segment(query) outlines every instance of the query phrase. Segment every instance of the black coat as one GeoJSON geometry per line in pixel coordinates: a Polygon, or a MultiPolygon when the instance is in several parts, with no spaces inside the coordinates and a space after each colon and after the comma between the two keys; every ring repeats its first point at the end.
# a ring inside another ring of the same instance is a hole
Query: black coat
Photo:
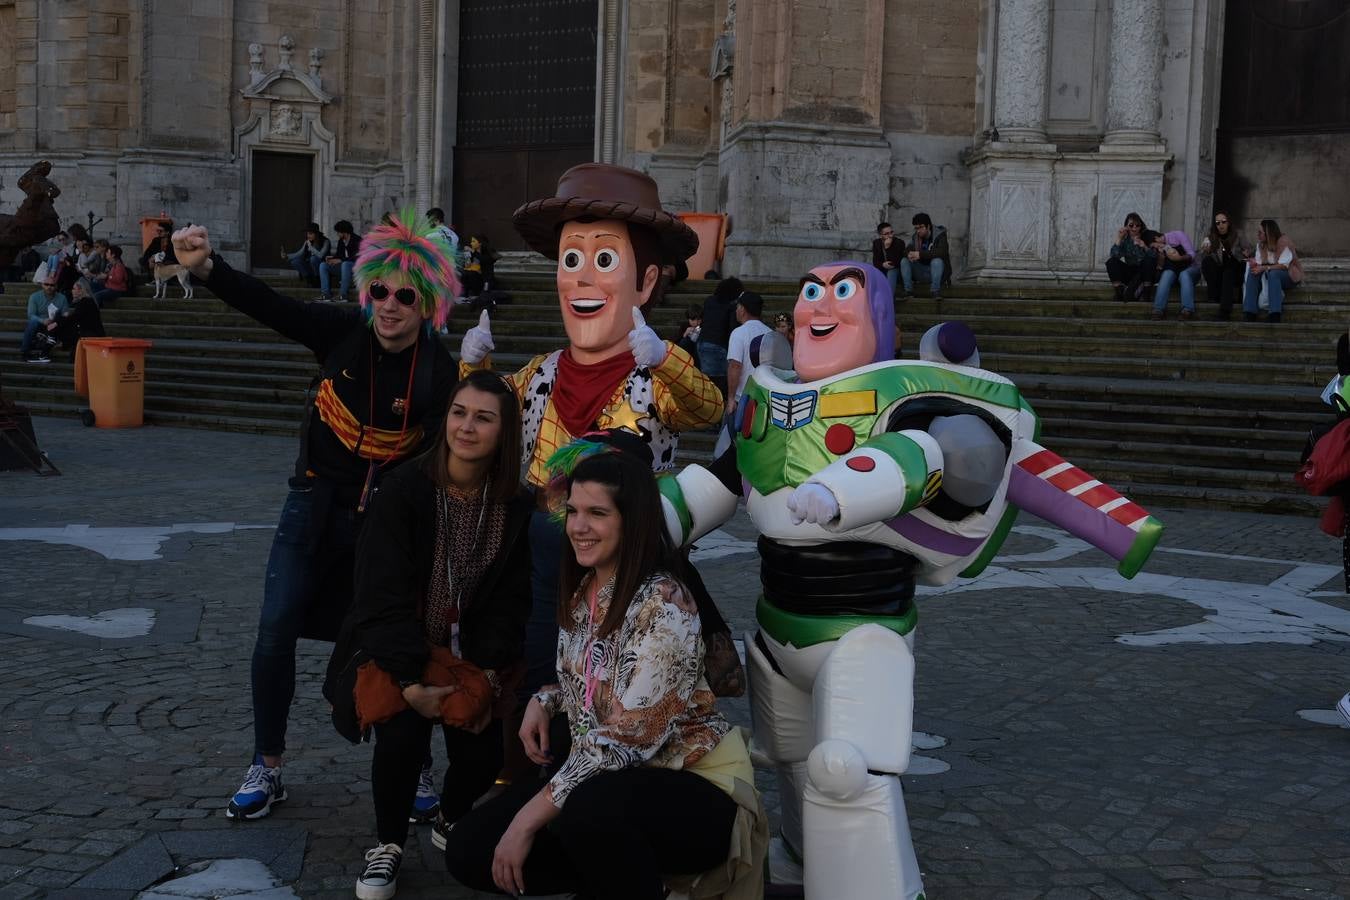
{"type": "MultiPolygon", "coordinates": [[[[419,681],[430,653],[421,615],[433,564],[438,489],[417,461],[396,470],[383,480],[368,508],[357,550],[354,599],[340,631],[328,668],[325,695],[348,662],[362,651],[398,681],[419,681]]],[[[522,659],[526,623],[531,609],[531,559],[527,528],[534,506],[531,496],[523,491],[508,507],[500,549],[473,596],[464,598],[459,618],[462,657],[484,669],[499,669],[522,659]]]]}

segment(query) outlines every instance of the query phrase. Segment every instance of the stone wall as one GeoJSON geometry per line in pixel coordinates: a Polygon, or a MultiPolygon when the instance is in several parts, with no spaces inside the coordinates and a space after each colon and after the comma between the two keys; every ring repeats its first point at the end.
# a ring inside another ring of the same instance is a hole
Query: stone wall
{"type": "Polygon", "coordinates": [[[14,180],[37,158],[53,161],[53,179],[64,191],[56,206],[65,224],[103,218],[96,232],[130,247],[139,245],[139,218],[165,211],[178,222],[208,225],[229,259],[244,263],[248,228],[249,160],[253,148],[298,152],[315,158],[315,208],[311,213],[328,227],[342,217],[368,228],[384,211],[410,199],[414,78],[408,46],[417,40],[411,5],[385,0],[319,0],[306,4],[251,0],[197,0],[170,8],[125,0],[88,0],[79,4],[0,0],[0,180],[7,203],[17,202],[14,180]],[[272,83],[259,98],[240,93],[286,62],[330,97],[320,100],[295,80],[272,83]],[[288,58],[280,46],[283,36],[291,38],[288,58]]]}

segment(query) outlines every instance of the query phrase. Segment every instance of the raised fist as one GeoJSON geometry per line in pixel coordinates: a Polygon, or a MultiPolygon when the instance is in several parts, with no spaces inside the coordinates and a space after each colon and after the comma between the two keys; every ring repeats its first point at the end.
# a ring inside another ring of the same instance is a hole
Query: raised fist
{"type": "Polygon", "coordinates": [[[205,265],[212,251],[207,230],[201,226],[188,226],[173,233],[171,238],[174,252],[179,264],[187,268],[199,277],[205,277],[209,272],[209,266],[205,265]]]}

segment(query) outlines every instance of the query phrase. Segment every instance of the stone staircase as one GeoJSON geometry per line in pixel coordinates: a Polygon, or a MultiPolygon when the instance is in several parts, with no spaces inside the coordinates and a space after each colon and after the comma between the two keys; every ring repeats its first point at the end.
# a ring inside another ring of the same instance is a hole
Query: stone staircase
{"type": "MultiPolygon", "coordinates": [[[[1350,292],[1335,272],[1321,287],[1293,293],[1282,324],[1175,320],[1175,297],[1168,321],[1149,320],[1150,303],[1115,303],[1105,288],[1061,285],[955,286],[940,305],[921,297],[898,306],[906,356],[913,356],[920,333],[939,320],[960,318],[978,334],[984,366],[1012,378],[1043,418],[1043,443],[1146,505],[1192,505],[1284,512],[1309,512],[1321,503],[1301,493],[1291,480],[1308,428],[1330,415],[1317,396],[1334,371],[1334,339],[1350,322],[1350,292]]],[[[199,287],[193,301],[125,297],[103,313],[109,335],[144,337],[155,342],[147,358],[146,411],[150,423],[294,435],[306,387],[317,368],[309,352],[240,315],[199,287]]],[[[6,396],[44,415],[76,415],[83,403],[73,394],[70,355],[58,352],[47,366],[22,363],[16,350],[30,284],[7,284],[0,298],[0,371],[6,396]]],[[[565,342],[551,277],[522,264],[502,279],[513,300],[498,307],[493,318],[497,366],[510,369],[565,342]]],[[[686,306],[705,297],[713,285],[693,280],[678,286],[648,320],[664,336],[678,330],[686,306]]],[[[766,299],[766,317],[792,306],[795,282],[748,283],[766,299]]],[[[692,433],[681,444],[686,459],[706,458],[712,436],[692,433]]],[[[452,353],[475,316],[461,312],[445,340],[452,353]]],[[[308,299],[317,295],[291,278],[267,276],[280,290],[308,299]]],[[[1201,317],[1213,313],[1201,299],[1201,317]]]]}

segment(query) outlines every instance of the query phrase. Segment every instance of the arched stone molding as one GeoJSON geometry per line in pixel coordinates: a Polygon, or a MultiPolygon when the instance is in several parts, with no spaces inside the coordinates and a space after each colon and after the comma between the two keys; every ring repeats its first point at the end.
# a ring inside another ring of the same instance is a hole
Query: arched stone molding
{"type": "Polygon", "coordinates": [[[240,228],[243,247],[248,248],[251,243],[253,156],[256,150],[308,155],[314,158],[312,191],[315,207],[311,212],[316,221],[328,222],[329,181],[336,161],[336,136],[324,126],[321,119],[322,108],[336,99],[322,89],[321,70],[324,55],[317,47],[310,50],[308,71],[295,69],[292,62],[296,42],[284,35],[278,44],[279,64],[268,72],[263,69],[264,48],[259,44],[249,44],[250,84],[239,92],[249,105],[245,122],[234,129],[232,153],[240,168],[241,186],[240,228]]]}

